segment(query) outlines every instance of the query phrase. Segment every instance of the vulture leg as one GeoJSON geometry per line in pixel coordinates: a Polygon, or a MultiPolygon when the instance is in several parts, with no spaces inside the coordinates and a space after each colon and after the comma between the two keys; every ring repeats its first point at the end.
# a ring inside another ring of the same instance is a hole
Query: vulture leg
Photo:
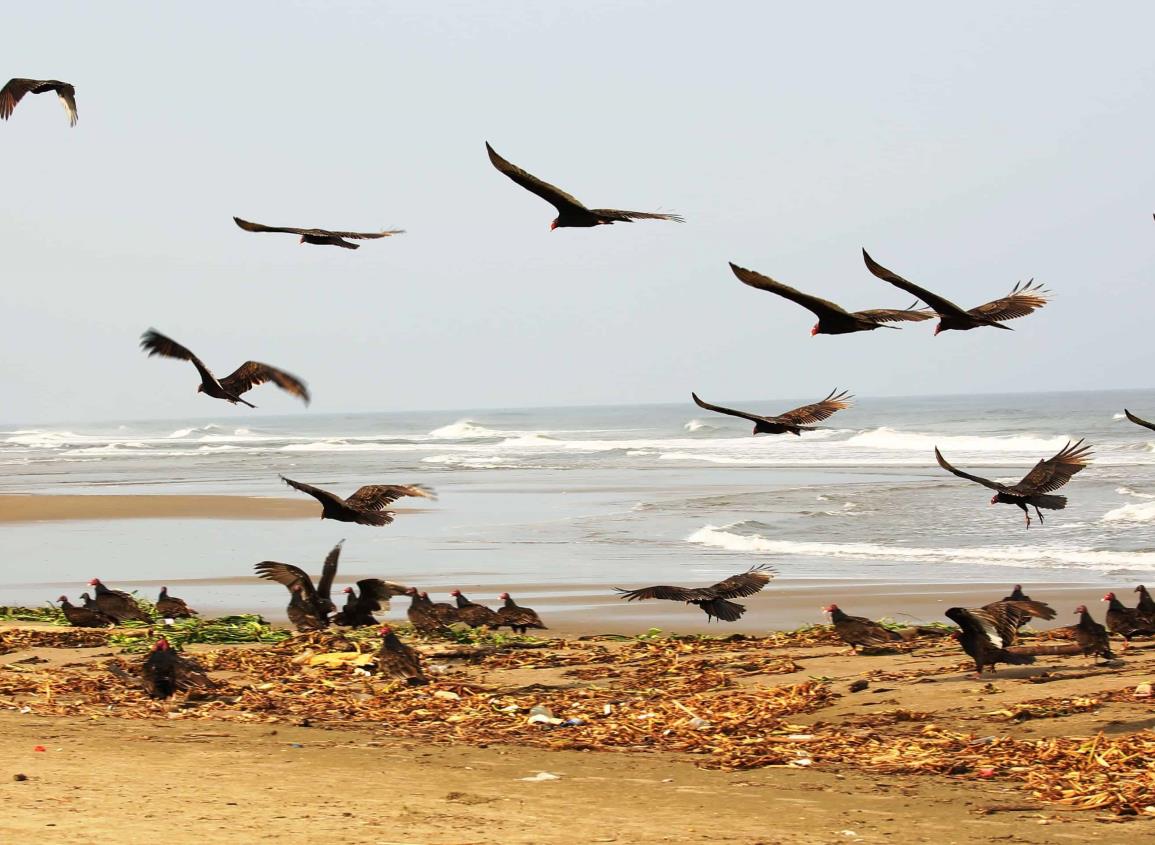
{"type": "Polygon", "coordinates": [[[1026,527],[1029,529],[1031,522],[1028,509],[1025,503],[1020,501],[1014,503],[1023,510],[1026,524],[1026,527]]]}
{"type": "Polygon", "coordinates": [[[1035,509],[1041,526],[1044,524],[1044,518],[1042,514],[1037,505],[1036,504],[1035,509]]]}

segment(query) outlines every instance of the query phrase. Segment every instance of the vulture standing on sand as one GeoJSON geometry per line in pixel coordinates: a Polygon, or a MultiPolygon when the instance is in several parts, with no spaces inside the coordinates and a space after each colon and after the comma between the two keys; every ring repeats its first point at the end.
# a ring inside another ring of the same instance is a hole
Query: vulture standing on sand
{"type": "Polygon", "coordinates": [[[1072,629],[1073,636],[1085,655],[1089,657],[1098,656],[1108,660],[1114,659],[1114,655],[1110,648],[1109,635],[1106,628],[1092,619],[1085,605],[1079,605],[1074,611],[1080,617],[1079,622],[1072,629]]]}
{"type": "Polygon", "coordinates": [[[401,497],[421,497],[435,500],[436,496],[431,489],[422,485],[364,485],[346,499],[324,490],[280,476],[286,484],[317,499],[323,506],[321,518],[372,526],[382,526],[392,523],[394,514],[382,509],[401,497]]]}
{"type": "Polygon", "coordinates": [[[548,630],[534,609],[517,605],[507,592],[503,592],[499,597],[503,602],[503,606],[496,611],[498,617],[497,628],[503,627],[509,627],[512,632],[522,635],[526,634],[528,628],[548,630]]]}
{"type": "Polygon", "coordinates": [[[214,685],[199,665],[189,659],[182,656],[172,649],[167,639],[161,637],[144,661],[141,670],[141,681],[146,691],[154,699],[169,699],[178,691],[209,688],[214,685]]]}
{"type": "Polygon", "coordinates": [[[427,596],[423,594],[414,587],[410,587],[406,591],[411,600],[410,605],[407,610],[407,618],[417,632],[426,635],[445,632],[446,626],[440,614],[433,607],[427,596]]]}
{"type": "Polygon", "coordinates": [[[1123,650],[1129,648],[1131,638],[1135,636],[1155,635],[1155,620],[1150,620],[1139,608],[1128,608],[1121,603],[1114,592],[1109,592],[1101,600],[1108,603],[1108,609],[1105,616],[1106,626],[1109,631],[1122,637],[1124,641],[1123,650]]]}
{"type": "Polygon", "coordinates": [[[1042,525],[1043,519],[1040,508],[1055,510],[1065,509],[1067,502],[1067,497],[1049,494],[1062,487],[1076,474],[1087,466],[1091,447],[1081,439],[1073,445],[1069,442],[1052,458],[1039,461],[1031,471],[1014,485],[1007,485],[958,470],[948,463],[936,447],[935,454],[938,464],[944,469],[957,476],[977,483],[996,491],[996,495],[990,500],[990,504],[1003,503],[1015,505],[1023,509],[1028,529],[1031,523],[1027,505],[1033,506],[1042,525]]]}
{"type": "Polygon", "coordinates": [[[302,399],[306,405],[311,401],[306,385],[298,378],[284,371],[256,361],[247,361],[230,375],[218,380],[199,358],[183,346],[154,330],[150,329],[142,335],[141,347],[147,351],[149,357],[159,356],[192,362],[202,379],[196,391],[214,398],[225,400],[233,404],[241,403],[251,408],[257,407],[241,396],[255,387],[270,381],[287,392],[302,399]]]}
{"type": "Polygon", "coordinates": [[[157,614],[164,619],[191,618],[198,615],[196,611],[188,607],[187,603],[182,599],[170,596],[166,586],[162,586],[155,606],[157,614]]]}
{"type": "Polygon", "coordinates": [[[336,231],[312,228],[273,227],[247,221],[234,216],[235,223],[242,229],[249,232],[282,233],[300,235],[300,244],[329,245],[355,250],[359,248],[359,244],[350,243],[346,238],[358,240],[365,239],[378,239],[404,233],[404,230],[385,230],[378,232],[358,232],[336,231]]]}
{"type": "Polygon", "coordinates": [[[373,578],[357,581],[357,590],[351,587],[345,587],[346,602],[343,608],[333,619],[334,624],[350,627],[363,627],[377,624],[373,612],[386,610],[390,597],[404,595],[407,588],[398,584],[373,578]]]}
{"type": "Polygon", "coordinates": [[[1155,423],[1152,423],[1134,415],[1128,410],[1124,408],[1124,413],[1127,419],[1136,424],[1151,430],[1155,430],[1155,423]]]}
{"type": "Polygon", "coordinates": [[[429,683],[422,671],[420,656],[416,649],[401,642],[389,625],[379,629],[383,640],[382,645],[376,657],[376,665],[379,674],[404,680],[409,685],[423,685],[429,683]]]}
{"type": "Polygon", "coordinates": [[[589,209],[574,197],[552,185],[537,178],[498,155],[487,142],[486,147],[490,159],[495,168],[523,188],[545,200],[557,209],[559,215],[551,223],[551,229],[570,227],[585,227],[644,219],[663,220],[683,222],[683,218],[675,214],[653,213],[608,209],[589,209]]]}
{"type": "Polygon", "coordinates": [[[887,325],[893,322],[917,322],[933,318],[934,313],[927,309],[915,309],[917,301],[908,309],[877,309],[854,312],[849,312],[833,302],[805,293],[757,272],[740,267],[731,262],[730,266],[736,277],[746,285],[775,294],[791,301],[814,313],[819,320],[811,329],[811,336],[821,334],[834,335],[868,331],[884,327],[894,329],[899,327],[887,325]]]}
{"type": "Polygon", "coordinates": [[[420,597],[422,601],[442,624],[447,626],[461,621],[458,610],[455,605],[444,602],[433,602],[426,591],[420,591],[420,597]]]}
{"type": "Polygon", "coordinates": [[[728,600],[752,595],[762,590],[776,573],[768,565],[763,564],[752,567],[745,572],[732,576],[706,588],[691,588],[676,586],[655,586],[631,590],[614,587],[620,598],[629,601],[651,599],[679,601],[698,606],[706,613],[708,620],[737,621],[746,610],[745,606],[728,600]]]}
{"type": "Polygon", "coordinates": [[[764,416],[710,404],[700,399],[695,392],[691,394],[694,402],[700,407],[718,413],[742,418],[754,422],[753,434],[777,434],[790,433],[799,436],[802,431],[811,431],[816,430],[811,424],[827,419],[840,410],[850,407],[852,398],[846,391],[840,392],[836,389],[819,402],[799,407],[774,416],[764,416]]]}
{"type": "Polygon", "coordinates": [[[1049,293],[1039,285],[1033,285],[1033,279],[1025,284],[1016,284],[1009,295],[965,311],[950,301],[907,280],[875,262],[864,249],[862,253],[868,270],[877,277],[917,297],[928,305],[941,318],[933,334],[949,330],[965,331],[983,326],[1012,330],[1009,326],[1001,325],[1003,321],[1025,316],[1047,304],[1049,293]]]}
{"type": "Polygon", "coordinates": [[[278,582],[289,589],[291,597],[287,610],[288,617],[298,631],[318,630],[328,627],[330,614],[337,611],[330,597],[330,592],[337,570],[343,539],[329,553],[324,562],[320,579],[316,586],[308,574],[295,565],[271,561],[260,562],[253,567],[261,578],[278,582]]]}
{"type": "Polygon", "coordinates": [[[93,578],[88,585],[94,587],[95,595],[94,605],[96,609],[119,622],[132,621],[152,622],[151,617],[139,606],[131,595],[123,591],[111,590],[102,583],[99,578],[93,578]]]}
{"type": "Polygon", "coordinates": [[[981,676],[988,666],[993,672],[997,663],[1020,665],[1034,663],[1034,654],[1051,653],[1050,647],[1034,647],[1027,649],[1008,650],[1017,642],[1018,633],[1017,624],[1020,616],[1054,619],[1055,612],[1042,602],[1025,602],[997,602],[978,608],[951,607],[945,612],[946,616],[960,626],[961,631],[958,635],[959,641],[965,651],[975,662],[976,673],[981,676]]]}
{"type": "Polygon", "coordinates": [[[61,595],[58,600],[62,611],[69,624],[73,627],[95,628],[116,625],[116,619],[93,608],[79,607],[72,605],[66,596],[61,595]]]}
{"type": "Polygon", "coordinates": [[[847,615],[837,604],[831,604],[823,610],[831,615],[831,620],[835,631],[841,639],[851,647],[851,652],[856,652],[859,647],[868,648],[884,648],[894,643],[903,641],[903,637],[897,632],[867,618],[847,615]]]}
{"type": "Polygon", "coordinates": [[[1153,599],[1144,585],[1139,585],[1135,588],[1135,592],[1139,593],[1139,598],[1137,606],[1137,610],[1149,620],[1155,624],[1155,599],[1153,599]]]}
{"type": "Polygon", "coordinates": [[[451,594],[455,599],[459,620],[474,628],[485,626],[493,628],[499,623],[498,614],[487,606],[471,601],[458,589],[454,589],[451,594]]]}
{"type": "Polygon", "coordinates": [[[74,85],[56,80],[38,80],[14,78],[8,81],[0,91],[0,118],[7,120],[24,95],[28,93],[39,94],[51,91],[57,94],[68,116],[70,126],[75,126],[78,119],[74,85]]]}

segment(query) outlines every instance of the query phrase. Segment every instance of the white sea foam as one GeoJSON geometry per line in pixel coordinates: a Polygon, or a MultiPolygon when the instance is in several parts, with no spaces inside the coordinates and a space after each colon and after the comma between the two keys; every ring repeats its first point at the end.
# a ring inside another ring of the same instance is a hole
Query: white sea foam
{"type": "Polygon", "coordinates": [[[697,419],[692,419],[685,423],[683,427],[685,431],[689,432],[706,431],[713,431],[717,430],[717,426],[705,422],[697,419]]]}
{"type": "Polygon", "coordinates": [[[468,419],[464,419],[435,429],[429,433],[429,437],[445,439],[465,439],[485,437],[499,437],[506,436],[506,432],[495,431],[468,419]]]}
{"type": "Polygon", "coordinates": [[[846,445],[876,449],[913,451],[932,455],[936,445],[945,453],[950,451],[984,453],[989,452],[1003,452],[1030,453],[1055,451],[1063,447],[1070,439],[1064,436],[1042,437],[1033,435],[997,436],[984,437],[980,436],[941,435],[901,431],[885,427],[859,433],[846,441],[846,445]]]}
{"type": "Polygon", "coordinates": [[[1125,504],[1104,514],[1101,519],[1105,522],[1150,522],[1155,521],[1155,501],[1125,504]]]}

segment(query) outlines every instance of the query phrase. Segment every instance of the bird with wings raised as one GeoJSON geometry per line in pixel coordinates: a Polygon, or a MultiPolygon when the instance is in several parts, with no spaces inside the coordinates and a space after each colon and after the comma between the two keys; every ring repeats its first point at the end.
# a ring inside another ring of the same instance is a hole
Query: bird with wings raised
{"type": "Polygon", "coordinates": [[[855,312],[849,312],[835,303],[800,291],[762,274],[736,265],[731,262],[730,266],[736,277],[746,285],[775,294],[793,302],[812,312],[818,317],[818,321],[811,329],[811,335],[825,334],[834,335],[874,330],[880,328],[899,328],[888,324],[894,322],[918,322],[932,318],[934,313],[926,309],[916,309],[917,301],[908,309],[874,309],[855,312]]]}
{"type": "Polygon", "coordinates": [[[949,330],[965,331],[982,326],[1011,330],[1003,321],[1025,316],[1047,304],[1050,293],[1032,280],[1025,283],[1017,283],[1008,295],[967,310],[961,308],[949,300],[911,282],[896,274],[874,261],[864,248],[862,254],[868,270],[877,277],[913,295],[926,304],[939,316],[940,320],[935,329],[934,334],[949,330]]]}
{"type": "Polygon", "coordinates": [[[753,434],[775,434],[790,433],[800,436],[801,432],[817,430],[810,424],[826,420],[839,410],[850,408],[853,397],[846,392],[835,389],[829,395],[819,402],[799,407],[774,416],[764,416],[711,404],[700,399],[695,392],[691,394],[694,402],[700,407],[718,413],[738,417],[754,422],[753,434]]]}
{"type": "Polygon", "coordinates": [[[1139,417],[1133,414],[1128,410],[1124,408],[1124,413],[1127,419],[1133,423],[1151,430],[1155,430],[1155,423],[1150,422],[1139,417]]]}
{"type": "Polygon", "coordinates": [[[217,379],[201,360],[187,348],[151,328],[141,336],[141,347],[148,352],[148,357],[159,356],[192,362],[202,379],[197,392],[235,404],[240,403],[252,408],[257,407],[243,398],[241,395],[266,382],[272,382],[285,391],[302,399],[307,405],[311,399],[306,386],[300,379],[284,371],[266,364],[254,361],[247,361],[226,377],[217,379]]]}
{"type": "Polygon", "coordinates": [[[331,615],[336,609],[330,597],[332,585],[336,575],[343,539],[328,554],[323,564],[321,577],[315,586],[310,576],[298,566],[272,561],[264,561],[253,566],[259,577],[282,584],[289,590],[291,598],[287,610],[288,619],[296,626],[298,631],[314,630],[328,627],[331,615]]]}
{"type": "Polygon", "coordinates": [[[1067,646],[1015,647],[1018,640],[1018,623],[1021,618],[1054,619],[1055,611],[1044,603],[1033,601],[1004,601],[988,604],[981,608],[951,607],[944,614],[961,627],[957,637],[964,650],[975,662],[976,673],[980,676],[989,667],[993,672],[997,663],[1020,665],[1033,663],[1037,654],[1071,653],[1062,650],[1067,646]]]}
{"type": "Polygon", "coordinates": [[[364,485],[347,498],[342,498],[328,491],[281,476],[286,484],[317,499],[322,505],[323,510],[320,518],[372,526],[383,526],[392,522],[394,514],[382,509],[401,497],[418,497],[436,500],[436,495],[432,489],[423,485],[364,485]]]}
{"type": "Polygon", "coordinates": [[[250,222],[234,216],[235,224],[245,231],[263,233],[282,233],[298,235],[300,244],[329,245],[355,250],[359,248],[358,244],[351,243],[347,240],[378,239],[404,233],[405,230],[384,230],[377,232],[359,232],[337,231],[315,228],[276,227],[250,222]]]}
{"type": "Polygon", "coordinates": [[[629,601],[652,599],[678,601],[698,606],[706,613],[708,620],[737,621],[745,611],[745,606],[729,600],[755,594],[763,589],[777,573],[766,564],[753,566],[745,572],[731,576],[711,586],[699,588],[660,585],[631,590],[614,587],[620,598],[629,601]]]}
{"type": "Polygon", "coordinates": [[[1054,491],[1061,488],[1076,474],[1087,466],[1091,455],[1091,445],[1084,445],[1081,438],[1076,444],[1069,443],[1051,458],[1039,461],[1032,470],[1017,483],[1010,485],[967,473],[952,466],[935,447],[936,460],[941,467],[954,475],[982,485],[996,491],[989,504],[1004,503],[1018,506],[1023,510],[1027,527],[1032,524],[1027,505],[1034,506],[1040,523],[1044,522],[1040,509],[1062,510],[1067,506],[1066,496],[1050,495],[1054,491]]]}
{"type": "Polygon", "coordinates": [[[56,80],[36,80],[20,78],[12,78],[0,90],[0,118],[7,120],[26,93],[39,94],[47,92],[56,92],[68,116],[70,126],[75,126],[78,119],[74,85],[56,80]]]}
{"type": "Polygon", "coordinates": [[[551,229],[570,227],[590,227],[599,225],[650,219],[683,222],[683,218],[676,214],[641,212],[613,209],[590,209],[573,196],[534,176],[501,157],[487,142],[486,147],[491,162],[496,169],[521,187],[545,200],[557,209],[558,215],[551,223],[551,229]]]}
{"type": "Polygon", "coordinates": [[[363,627],[376,625],[377,621],[372,613],[387,610],[389,598],[406,594],[407,586],[375,578],[358,580],[356,587],[345,587],[343,591],[346,596],[346,602],[342,609],[333,617],[332,622],[337,625],[351,627],[363,627]]]}

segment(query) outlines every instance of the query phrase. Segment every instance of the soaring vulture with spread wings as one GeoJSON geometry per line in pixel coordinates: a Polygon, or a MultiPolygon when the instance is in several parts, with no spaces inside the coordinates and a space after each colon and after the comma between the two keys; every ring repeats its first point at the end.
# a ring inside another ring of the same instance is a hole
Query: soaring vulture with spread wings
{"type": "Polygon", "coordinates": [[[1124,412],[1127,419],[1136,424],[1151,430],[1155,430],[1155,424],[1133,415],[1129,410],[1125,409],[1124,412]]]}
{"type": "Polygon", "coordinates": [[[401,497],[421,497],[436,500],[433,490],[423,485],[364,485],[346,499],[324,490],[280,476],[286,484],[317,499],[323,506],[321,518],[372,526],[382,526],[393,522],[393,514],[382,509],[401,497]]]}
{"type": "Polygon", "coordinates": [[[67,113],[70,126],[75,126],[78,119],[74,85],[56,80],[38,80],[14,78],[8,81],[0,91],[0,118],[7,120],[24,95],[28,93],[39,94],[51,91],[57,94],[67,113]]]}
{"type": "Polygon", "coordinates": [[[523,188],[545,200],[557,209],[559,215],[551,223],[551,229],[570,227],[585,227],[644,219],[663,220],[683,222],[683,218],[677,214],[654,213],[609,209],[589,209],[573,196],[532,175],[498,155],[487,142],[486,147],[490,159],[495,168],[523,188]]]}
{"type": "Polygon", "coordinates": [[[288,618],[299,631],[315,630],[328,627],[330,614],[337,610],[330,597],[331,588],[337,572],[339,558],[343,542],[342,540],[330,551],[324,562],[319,582],[315,586],[309,575],[297,566],[273,561],[264,561],[256,564],[254,568],[260,577],[280,583],[289,589],[291,597],[287,610],[288,618]]]}
{"type": "Polygon", "coordinates": [[[1088,465],[1091,446],[1081,439],[1075,444],[1068,443],[1052,458],[1039,461],[1031,471],[1014,485],[1008,485],[970,474],[957,469],[947,462],[936,447],[935,454],[938,464],[944,469],[957,476],[977,483],[996,491],[996,495],[991,498],[990,504],[1003,503],[1015,505],[1023,509],[1028,529],[1031,523],[1027,506],[1034,506],[1041,524],[1044,520],[1039,508],[1057,510],[1065,509],[1067,502],[1066,496],[1049,495],[1053,491],[1061,488],[1077,473],[1088,465]]]}
{"type": "Polygon", "coordinates": [[[908,309],[877,309],[854,312],[849,312],[833,302],[805,293],[757,272],[740,267],[731,262],[730,266],[736,277],[746,285],[778,295],[795,303],[814,313],[820,320],[811,328],[811,335],[826,334],[834,335],[873,330],[881,327],[898,328],[887,324],[894,322],[917,322],[930,319],[934,313],[926,309],[915,310],[916,302],[908,309]]]}
{"type": "Polygon", "coordinates": [[[824,399],[816,403],[799,407],[775,416],[762,416],[747,412],[709,404],[700,399],[695,392],[691,394],[694,402],[700,407],[719,413],[739,417],[754,422],[753,434],[780,434],[788,432],[800,436],[801,431],[811,431],[816,429],[810,424],[826,420],[838,411],[850,407],[852,398],[846,391],[839,392],[836,388],[824,399]]]}
{"type": "Polygon", "coordinates": [[[968,330],[983,326],[1012,330],[1009,326],[1001,325],[1003,321],[1025,316],[1047,304],[1049,293],[1040,285],[1033,284],[1033,279],[1025,284],[1018,283],[1007,296],[967,310],[961,308],[952,302],[899,276],[876,262],[863,249],[862,254],[867,267],[873,275],[917,297],[928,305],[941,318],[933,334],[948,330],[968,330]]]}
{"type": "Polygon", "coordinates": [[[675,586],[655,586],[627,591],[621,588],[613,588],[620,593],[619,597],[628,601],[651,599],[663,599],[697,605],[706,613],[708,620],[736,621],[744,614],[745,606],[728,600],[752,595],[762,590],[776,573],[768,565],[762,564],[706,588],[691,588],[675,586]]]}
{"type": "Polygon", "coordinates": [[[1066,653],[1047,646],[1013,648],[1018,640],[1018,622],[1022,617],[1030,618],[1053,619],[1055,611],[1043,602],[1025,601],[991,603],[981,608],[951,607],[944,614],[962,628],[957,638],[966,652],[974,661],[977,674],[981,675],[988,666],[993,671],[997,663],[1017,665],[1033,663],[1035,654],[1066,653]]]}
{"type": "Polygon", "coordinates": [[[351,243],[344,239],[377,239],[404,233],[404,230],[385,230],[378,232],[358,232],[336,231],[314,228],[272,227],[244,220],[234,216],[234,220],[239,227],[246,231],[253,232],[280,233],[300,235],[300,243],[337,246],[348,249],[359,249],[359,244],[351,243]]]}
{"type": "Polygon", "coordinates": [[[200,374],[201,382],[197,390],[211,397],[225,400],[233,404],[242,403],[251,408],[257,407],[240,396],[257,386],[271,381],[287,392],[302,399],[308,405],[310,398],[306,385],[298,378],[284,371],[256,361],[247,361],[231,374],[218,380],[198,357],[185,347],[152,329],[142,335],[141,347],[147,351],[149,357],[156,356],[167,357],[191,362],[200,374]]]}

